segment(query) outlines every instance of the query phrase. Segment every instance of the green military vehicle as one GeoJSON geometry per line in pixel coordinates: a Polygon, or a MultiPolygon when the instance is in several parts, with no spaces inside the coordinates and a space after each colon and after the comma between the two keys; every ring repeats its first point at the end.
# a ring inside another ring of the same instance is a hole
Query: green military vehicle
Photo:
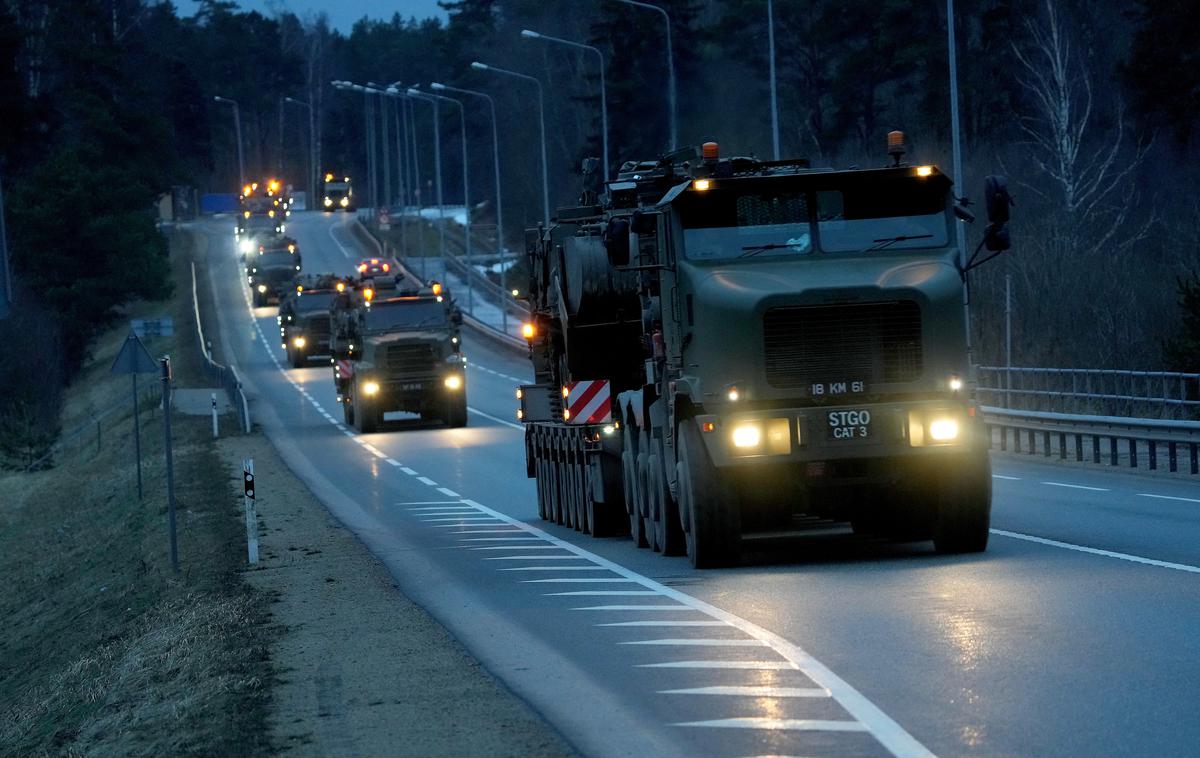
{"type": "Polygon", "coordinates": [[[429,288],[402,287],[377,293],[369,283],[348,289],[333,302],[331,348],[335,384],[346,422],[365,434],[379,430],[386,413],[403,412],[418,414],[424,419],[441,420],[449,427],[463,427],[467,422],[465,359],[461,351],[461,315],[446,293],[436,294],[429,288]]]}
{"type": "Polygon", "coordinates": [[[293,288],[295,280],[302,270],[302,257],[294,241],[287,238],[279,238],[260,245],[259,250],[246,256],[246,264],[248,283],[251,289],[252,303],[254,307],[266,306],[273,302],[280,302],[283,296],[293,288]]]}
{"type": "Polygon", "coordinates": [[[346,287],[345,283],[334,274],[304,276],[296,279],[294,290],[284,294],[280,301],[278,319],[282,344],[287,353],[289,364],[296,369],[306,365],[313,356],[330,355],[331,318],[330,314],[334,300],[346,287]]]}
{"type": "MultiPolygon", "coordinates": [[[[731,564],[752,541],[841,530],[933,541],[942,552],[981,551],[988,543],[991,485],[987,443],[970,376],[964,281],[975,260],[960,261],[955,218],[974,219],[937,167],[904,165],[895,132],[889,138],[895,165],[865,170],[813,170],[802,160],[722,159],[714,142],[652,162],[629,163],[603,189],[595,179],[578,208],[561,209],[554,225],[527,231],[532,322],[525,327],[537,383],[519,388],[520,416],[526,424],[527,474],[537,479],[539,511],[546,518],[597,534],[628,529],[637,543],[668,554],[687,553],[697,568],[731,564]]],[[[990,222],[981,246],[995,253],[1007,248],[1008,197],[1002,178],[990,177],[987,185],[990,222]]]]}

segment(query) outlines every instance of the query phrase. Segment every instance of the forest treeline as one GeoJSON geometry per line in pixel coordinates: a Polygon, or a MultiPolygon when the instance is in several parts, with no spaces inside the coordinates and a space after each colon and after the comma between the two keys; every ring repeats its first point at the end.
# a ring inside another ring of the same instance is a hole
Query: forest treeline
{"type": "MultiPolygon", "coordinates": [[[[522,227],[542,217],[536,95],[532,85],[471,69],[476,60],[535,76],[544,88],[552,203],[568,202],[578,194],[580,161],[600,154],[599,69],[594,54],[519,36],[523,28],[596,46],[604,57],[612,163],[661,155],[670,143],[665,26],[661,15],[612,0],[459,0],[443,3],[448,19],[361,20],[346,34],[331,28],[326,17],[246,12],[230,1],[203,0],[194,16],[183,17],[170,3],[145,0],[4,0],[0,5],[0,155],[19,308],[0,330],[8,346],[54,345],[45,362],[55,381],[22,382],[23,367],[7,360],[0,372],[3,417],[50,423],[58,408],[51,387],[75,371],[96,331],[112,323],[129,299],[161,297],[170,289],[163,238],[155,231],[152,203],[175,184],[228,192],[238,185],[232,114],[214,95],[239,102],[248,174],[281,174],[302,190],[308,177],[308,112],[282,98],[313,104],[321,169],[365,177],[364,97],[332,89],[332,80],[427,86],[431,81],[492,93],[497,104],[508,245],[519,247],[522,227]]],[[[965,184],[958,192],[977,199],[987,173],[1009,175],[1016,202],[1012,252],[985,267],[974,280],[973,319],[979,363],[1004,362],[1005,285],[1010,282],[1014,364],[1200,370],[1200,181],[1200,69],[1190,62],[1200,45],[1200,6],[1186,0],[958,0],[956,22],[965,184]]],[[[951,167],[946,4],[924,0],[774,0],[781,153],[833,167],[880,165],[888,130],[906,131],[913,160],[951,167]]],[[[677,81],[679,145],[715,138],[725,152],[771,157],[766,0],[653,0],[669,14],[677,81]]],[[[482,100],[465,100],[473,203],[486,223],[494,210],[490,120],[482,100]]],[[[446,200],[461,203],[457,114],[442,111],[446,200]]],[[[413,111],[425,204],[432,200],[432,118],[424,105],[413,111]]],[[[393,169],[390,196],[412,190],[393,169]]]]}

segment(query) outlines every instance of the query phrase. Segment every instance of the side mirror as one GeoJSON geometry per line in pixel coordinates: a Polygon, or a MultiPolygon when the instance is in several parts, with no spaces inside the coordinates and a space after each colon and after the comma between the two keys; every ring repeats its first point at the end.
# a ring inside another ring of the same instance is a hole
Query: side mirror
{"type": "Polygon", "coordinates": [[[1002,225],[1008,222],[1010,218],[1009,208],[1014,204],[1007,190],[1007,179],[1002,176],[992,175],[985,178],[985,200],[989,224],[1002,225]]]}
{"type": "Polygon", "coordinates": [[[630,259],[630,222],[624,218],[616,218],[609,223],[604,233],[603,240],[610,265],[617,267],[628,266],[630,259]]]}

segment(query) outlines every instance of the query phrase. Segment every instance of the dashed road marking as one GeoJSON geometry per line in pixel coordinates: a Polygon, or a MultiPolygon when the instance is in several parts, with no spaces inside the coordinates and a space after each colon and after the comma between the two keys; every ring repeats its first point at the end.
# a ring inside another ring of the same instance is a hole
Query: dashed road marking
{"type": "Polygon", "coordinates": [[[501,571],[515,572],[532,571],[607,571],[607,568],[595,566],[525,566],[523,567],[511,567],[497,569],[501,571]]]}
{"type": "Polygon", "coordinates": [[[456,498],[460,497],[459,493],[444,487],[439,487],[438,491],[447,496],[456,498]]]}
{"type": "Polygon", "coordinates": [[[521,536],[514,536],[512,537],[498,537],[476,538],[466,538],[460,539],[460,541],[467,542],[490,542],[513,541],[529,541],[539,539],[535,537],[521,536]]]}
{"type": "Polygon", "coordinates": [[[602,583],[606,584],[619,583],[633,583],[632,580],[619,577],[613,578],[588,577],[586,578],[553,578],[529,580],[522,580],[522,583],[570,583],[574,584],[583,583],[602,583]]]}
{"type": "Polygon", "coordinates": [[[1175,496],[1160,495],[1145,493],[1137,493],[1137,496],[1151,498],[1185,502],[1200,503],[1200,499],[1175,496]]]}
{"type": "Polygon", "coordinates": [[[418,472],[408,467],[403,467],[402,465],[401,470],[402,472],[410,476],[418,476],[418,472]]]}
{"type": "Polygon", "coordinates": [[[388,464],[398,468],[402,465],[401,463],[392,458],[387,458],[385,459],[388,464]]]}
{"type": "Polygon", "coordinates": [[[581,560],[579,556],[571,555],[515,555],[511,556],[489,557],[484,560],[581,560]]]}
{"type": "Polygon", "coordinates": [[[992,479],[1011,480],[1015,481],[1022,479],[1019,477],[1011,476],[996,474],[992,474],[992,479]]]}
{"type": "Polygon", "coordinates": [[[468,407],[468,411],[476,414],[503,425],[520,430],[524,430],[523,426],[487,413],[472,407],[468,407]]]}
{"type": "Polygon", "coordinates": [[[552,545],[538,545],[534,546],[492,547],[484,547],[472,548],[476,550],[557,550],[562,548],[552,545]]]}
{"type": "MultiPolygon", "coordinates": [[[[467,510],[460,505],[460,501],[405,501],[396,503],[397,505],[412,506],[420,506],[408,508],[409,510],[418,511],[439,510],[448,508],[455,505],[455,509],[467,510]]],[[[476,512],[474,508],[469,510],[476,512]]]]}
{"type": "Polygon", "coordinates": [[[827,690],[816,688],[781,687],[766,685],[750,685],[748,686],[713,686],[667,690],[658,691],[658,694],[701,695],[722,696],[741,696],[783,698],[826,698],[831,696],[827,690]]]}
{"type": "Polygon", "coordinates": [[[429,486],[437,486],[437,482],[424,476],[417,475],[417,480],[429,486]]]}
{"type": "Polygon", "coordinates": [[[1107,492],[1111,490],[1110,489],[1097,487],[1074,484],[1049,481],[1045,481],[1040,484],[1051,486],[1074,489],[1092,491],[1107,492]]]}

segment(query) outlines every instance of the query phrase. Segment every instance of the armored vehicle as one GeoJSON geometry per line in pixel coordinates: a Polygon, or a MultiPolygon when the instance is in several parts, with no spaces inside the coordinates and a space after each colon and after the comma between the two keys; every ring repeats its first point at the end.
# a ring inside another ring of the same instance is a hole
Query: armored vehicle
{"type": "Polygon", "coordinates": [[[299,368],[307,364],[313,356],[330,355],[331,311],[334,299],[345,289],[345,283],[333,274],[316,276],[304,276],[296,279],[294,290],[288,291],[280,300],[278,318],[282,343],[292,367],[299,368]]]}

